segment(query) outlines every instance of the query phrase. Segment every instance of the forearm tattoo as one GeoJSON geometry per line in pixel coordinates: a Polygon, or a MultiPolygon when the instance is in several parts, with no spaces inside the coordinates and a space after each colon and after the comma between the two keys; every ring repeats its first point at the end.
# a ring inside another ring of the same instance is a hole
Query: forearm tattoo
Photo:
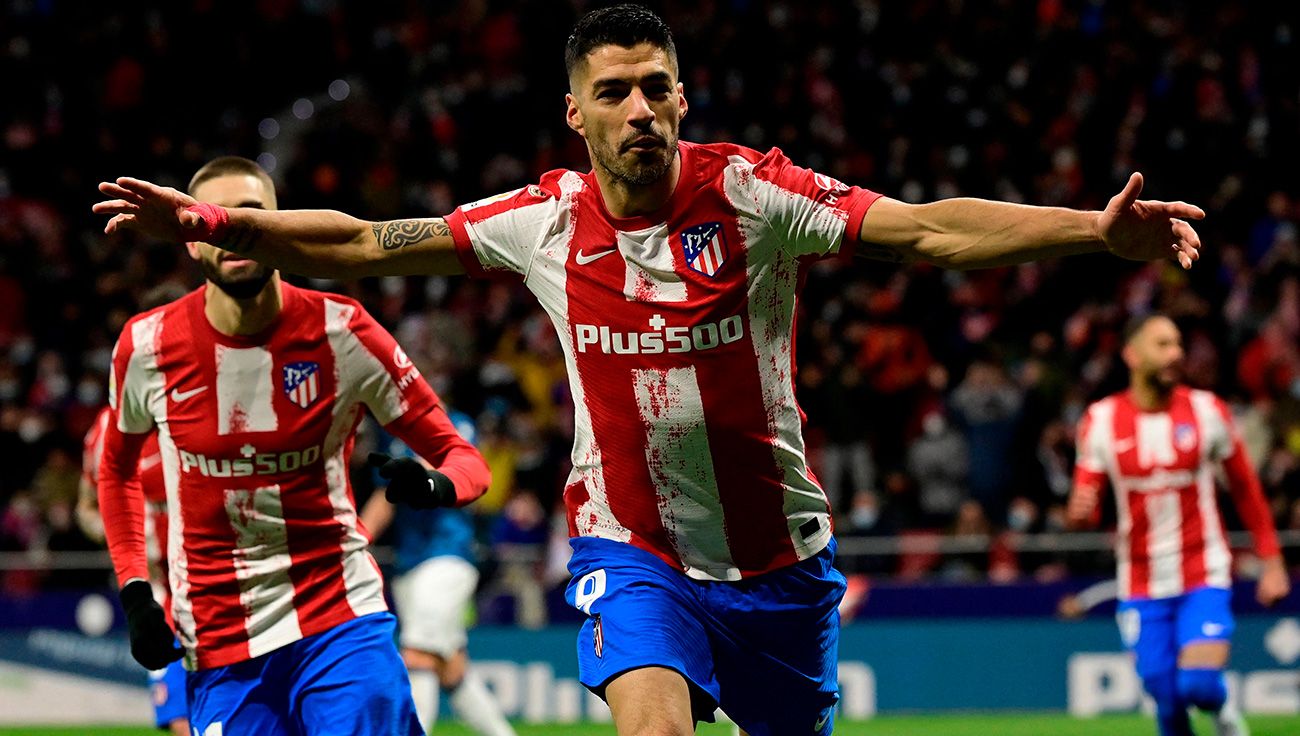
{"type": "Polygon", "coordinates": [[[449,237],[452,231],[443,219],[409,219],[377,223],[372,226],[376,239],[383,250],[393,250],[406,247],[434,237],[449,237]]]}
{"type": "Polygon", "coordinates": [[[227,229],[221,241],[213,244],[224,250],[238,254],[246,254],[254,248],[262,233],[261,229],[251,224],[230,224],[227,229]]]}
{"type": "Polygon", "coordinates": [[[889,246],[871,243],[861,243],[854,250],[854,256],[858,258],[893,263],[902,263],[906,260],[904,254],[900,251],[889,246]]]}

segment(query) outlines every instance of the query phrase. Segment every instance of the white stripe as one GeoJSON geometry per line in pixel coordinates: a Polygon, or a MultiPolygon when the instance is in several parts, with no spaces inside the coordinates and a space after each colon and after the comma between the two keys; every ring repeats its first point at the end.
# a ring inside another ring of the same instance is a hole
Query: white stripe
{"type": "Polygon", "coordinates": [[[618,248],[625,261],[625,273],[624,294],[629,302],[671,303],[684,302],[688,299],[687,286],[675,267],[673,244],[669,238],[668,224],[662,223],[649,228],[633,232],[618,231],[616,235],[618,248]]]}
{"type": "Polygon", "coordinates": [[[231,556],[236,578],[239,584],[241,605],[248,614],[245,620],[250,657],[256,657],[302,638],[294,601],[294,586],[290,573],[292,562],[287,539],[287,523],[283,512],[279,485],[273,485],[252,489],[226,489],[223,502],[235,537],[231,556]]]}
{"type": "MultiPolygon", "coordinates": [[[[193,652],[197,646],[196,629],[190,592],[188,560],[184,545],[184,519],[181,509],[180,491],[181,475],[177,451],[167,423],[159,424],[158,437],[168,509],[168,537],[166,541],[169,583],[172,596],[172,612],[179,641],[188,652],[193,652]]],[[[191,656],[186,663],[192,668],[195,663],[191,656]]]]}
{"type": "Polygon", "coordinates": [[[236,348],[217,345],[215,354],[218,407],[218,435],[225,435],[246,432],[276,431],[277,419],[273,406],[273,392],[279,386],[273,379],[273,356],[264,347],[236,348]]]}
{"type": "Polygon", "coordinates": [[[347,486],[347,463],[342,446],[325,461],[326,481],[334,519],[346,531],[341,542],[342,574],[347,601],[354,615],[359,616],[386,610],[382,579],[368,550],[368,541],[358,528],[356,509],[347,486]]]}
{"type": "Polygon", "coordinates": [[[713,275],[716,271],[710,247],[703,247],[697,257],[700,270],[709,275],[713,275]]]}
{"type": "Polygon", "coordinates": [[[346,599],[355,616],[387,610],[382,591],[382,579],[368,550],[369,542],[358,528],[357,513],[348,485],[348,469],[345,453],[359,414],[359,404],[365,403],[381,424],[387,424],[403,415],[409,406],[385,365],[357,337],[349,327],[357,309],[352,305],[325,299],[323,303],[325,332],[334,356],[335,383],[338,393],[332,406],[332,423],[323,449],[325,478],[333,517],[344,531],[340,544],[341,563],[346,599]]]}
{"type": "MultiPolygon", "coordinates": [[[[847,212],[754,176],[754,165],[739,156],[733,156],[729,159],[732,165],[723,173],[728,195],[734,205],[755,211],[759,219],[769,224],[768,231],[785,229],[790,236],[771,246],[793,256],[835,253],[839,251],[847,224],[847,212]]],[[[752,257],[754,252],[753,245],[745,245],[747,258],[752,257]]]]}
{"type": "Polygon", "coordinates": [[[1200,464],[1197,475],[1198,508],[1202,521],[1207,584],[1214,587],[1231,588],[1232,555],[1223,532],[1223,526],[1219,510],[1214,472],[1215,462],[1231,453],[1233,441],[1231,430],[1219,410],[1213,394],[1195,389],[1191,394],[1191,403],[1200,436],[1200,464]]]}
{"type": "Polygon", "coordinates": [[[1173,429],[1172,420],[1169,414],[1162,412],[1160,413],[1139,413],[1136,418],[1136,436],[1139,466],[1144,469],[1158,466],[1167,468],[1176,465],[1179,456],[1173,445],[1173,429]]]}
{"type": "MultiPolygon", "coordinates": [[[[742,242],[731,244],[734,249],[744,249],[747,268],[748,307],[746,330],[754,348],[768,424],[766,431],[772,439],[775,464],[785,470],[783,507],[792,544],[797,557],[802,560],[817,554],[829,543],[831,532],[826,495],[812,479],[808,468],[800,418],[795,397],[792,371],[794,343],[793,336],[799,264],[776,239],[772,230],[756,209],[755,194],[740,180],[746,166],[734,165],[724,171],[724,191],[736,211],[742,242]],[[813,519],[819,521],[819,531],[806,538],[798,531],[801,526],[813,519]]],[[[743,159],[733,157],[731,162],[747,164],[743,159]]],[[[748,179],[752,179],[752,165],[748,165],[748,179]]]]}
{"type": "Polygon", "coordinates": [[[694,366],[664,370],[640,369],[632,371],[633,389],[646,435],[645,453],[651,481],[657,492],[659,514],[668,536],[689,577],[707,580],[739,580],[741,576],[730,554],[704,417],[703,401],[694,366]]]}
{"type": "Polygon", "coordinates": [[[1150,557],[1149,595],[1153,598],[1162,598],[1182,594],[1183,590],[1183,558],[1182,537],[1183,527],[1181,497],[1178,492],[1149,493],[1143,497],[1148,518],[1147,546],[1150,557]]]}
{"type": "Polygon", "coordinates": [[[713,238],[709,249],[713,255],[714,262],[717,263],[720,269],[725,257],[723,250],[721,230],[720,233],[713,238]]]}
{"type": "Polygon", "coordinates": [[[139,434],[147,432],[166,418],[166,400],[164,378],[158,371],[158,352],[161,341],[163,310],[133,323],[132,328],[133,352],[126,364],[126,375],[122,377],[120,405],[117,409],[119,431],[126,433],[139,434]]]}

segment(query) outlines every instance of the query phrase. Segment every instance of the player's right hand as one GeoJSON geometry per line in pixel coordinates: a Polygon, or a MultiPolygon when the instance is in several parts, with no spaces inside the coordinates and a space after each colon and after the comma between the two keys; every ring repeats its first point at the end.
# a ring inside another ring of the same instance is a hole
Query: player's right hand
{"type": "Polygon", "coordinates": [[[368,458],[368,464],[376,468],[379,476],[389,482],[384,496],[392,504],[402,504],[413,508],[424,509],[455,506],[457,498],[454,483],[443,473],[427,468],[418,460],[408,457],[395,458],[381,453],[371,453],[368,458]]]}
{"type": "Polygon", "coordinates": [[[127,616],[132,657],[143,666],[150,670],[162,669],[183,656],[184,652],[177,644],[174,632],[167,623],[162,609],[153,596],[152,586],[145,580],[133,580],[121,589],[119,596],[127,616]]]}
{"type": "Polygon", "coordinates": [[[150,182],[129,177],[120,177],[114,182],[100,182],[98,190],[110,199],[92,205],[92,212],[111,216],[104,230],[107,235],[123,229],[136,231],[163,240],[179,243],[195,240],[191,233],[202,223],[199,215],[185,209],[198,203],[196,199],[171,187],[161,187],[150,182]]]}

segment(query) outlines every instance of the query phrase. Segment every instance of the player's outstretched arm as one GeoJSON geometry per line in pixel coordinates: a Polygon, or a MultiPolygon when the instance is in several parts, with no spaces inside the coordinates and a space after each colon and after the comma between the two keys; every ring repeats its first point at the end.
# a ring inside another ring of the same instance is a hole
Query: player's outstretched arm
{"type": "Polygon", "coordinates": [[[226,208],[201,203],[181,191],[134,178],[124,177],[99,184],[99,191],[108,198],[92,206],[94,213],[111,216],[105,228],[106,234],[127,229],[174,242],[203,241],[288,272],[310,276],[346,279],[381,275],[452,274],[464,272],[456,256],[450,229],[442,218],[433,218],[370,222],[331,210],[295,210],[269,211],[252,208],[226,208]]]}
{"type": "Polygon", "coordinates": [[[1204,218],[1203,210],[1187,203],[1138,200],[1143,182],[1141,174],[1133,173],[1124,189],[1109,201],[1107,208],[1100,212],[1022,205],[971,198],[956,198],[917,206],[885,198],[874,203],[861,224],[859,253],[862,257],[893,261],[923,261],[950,268],[967,269],[1009,265],[1074,254],[1105,251],[1130,260],[1174,258],[1187,269],[1199,258],[1200,238],[1187,220],[1204,218]]]}

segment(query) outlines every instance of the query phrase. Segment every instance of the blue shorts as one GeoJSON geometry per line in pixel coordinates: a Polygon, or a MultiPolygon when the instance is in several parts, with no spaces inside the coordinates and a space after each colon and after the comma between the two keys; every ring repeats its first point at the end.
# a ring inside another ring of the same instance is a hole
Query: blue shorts
{"type": "Polygon", "coordinates": [[[1231,590],[1204,587],[1179,596],[1157,599],[1138,599],[1119,602],[1117,618],[1124,645],[1135,654],[1137,673],[1144,678],[1175,670],[1179,654],[1186,645],[1200,641],[1229,641],[1235,629],[1235,622],[1231,610],[1231,590]]]}
{"type": "Polygon", "coordinates": [[[160,729],[167,729],[173,721],[187,718],[189,713],[187,687],[187,674],[182,662],[178,660],[169,664],[166,668],[149,672],[149,680],[156,727],[160,729]]]}
{"type": "Polygon", "coordinates": [[[818,555],[792,566],[739,582],[706,582],[693,580],[652,554],[628,544],[596,538],[575,538],[569,569],[574,576],[566,591],[566,601],[588,615],[578,637],[579,675],[584,685],[602,698],[609,680],[627,671],[653,665],[673,669],[687,678],[692,694],[692,708],[697,721],[711,721],[718,706],[751,736],[824,736],[832,731],[834,706],[839,700],[837,680],[839,617],[837,608],[846,588],[845,578],[833,567],[835,541],[818,555]]]}
{"type": "Polygon", "coordinates": [[[390,736],[397,734],[416,736],[423,734],[415,713],[407,674],[394,642],[395,618],[386,612],[363,616],[292,643],[260,657],[227,666],[195,671],[189,677],[191,730],[199,734],[257,734],[261,736],[307,736],[327,734],[390,736]]]}

